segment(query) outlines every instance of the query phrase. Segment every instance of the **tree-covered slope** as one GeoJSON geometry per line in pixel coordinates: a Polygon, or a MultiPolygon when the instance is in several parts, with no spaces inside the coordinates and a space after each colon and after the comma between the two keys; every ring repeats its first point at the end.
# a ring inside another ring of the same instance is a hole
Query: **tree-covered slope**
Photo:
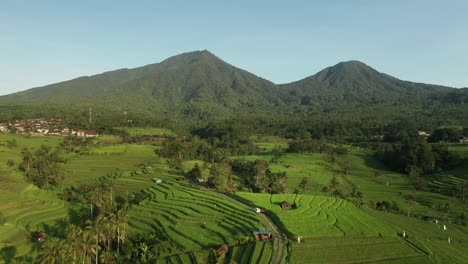
{"type": "Polygon", "coordinates": [[[180,54],[162,62],[133,69],[123,69],[87,77],[82,77],[72,80],[37,88],[0,97],[0,105],[5,111],[0,115],[0,119],[7,119],[15,115],[12,109],[18,109],[35,114],[52,111],[56,113],[71,112],[76,113],[90,107],[97,110],[121,113],[148,114],[169,117],[186,117],[197,119],[227,118],[240,115],[289,116],[313,116],[325,114],[345,118],[365,118],[386,120],[401,117],[435,117],[445,121],[447,116],[456,123],[468,116],[468,109],[464,105],[466,94],[465,89],[455,89],[447,87],[403,81],[375,70],[361,62],[355,61],[343,62],[323,70],[305,79],[287,84],[278,85],[229,64],[205,50],[180,54]]]}
{"type": "Polygon", "coordinates": [[[281,103],[272,83],[228,64],[207,51],[197,51],[174,56],[158,64],[153,64],[134,69],[123,69],[88,77],[83,77],[60,83],[50,85],[0,97],[0,103],[12,105],[54,105],[61,104],[68,106],[86,105],[112,109],[159,113],[173,111],[180,113],[201,110],[227,112],[242,108],[269,106],[281,103]]]}
{"type": "Polygon", "coordinates": [[[360,103],[375,104],[392,101],[393,102],[420,102],[427,99],[432,95],[445,92],[454,89],[446,87],[403,81],[388,75],[379,72],[359,61],[340,62],[336,66],[329,67],[311,76],[296,82],[280,85],[280,88],[301,99],[302,104],[314,103],[315,102],[323,104],[330,103],[337,103],[341,104],[350,103],[358,104],[360,103]]]}

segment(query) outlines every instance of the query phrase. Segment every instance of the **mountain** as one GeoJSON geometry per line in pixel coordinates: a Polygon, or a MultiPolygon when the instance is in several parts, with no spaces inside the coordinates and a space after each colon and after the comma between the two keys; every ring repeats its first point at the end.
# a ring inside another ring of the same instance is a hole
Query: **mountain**
{"type": "MultiPolygon", "coordinates": [[[[195,119],[227,118],[244,115],[283,116],[304,116],[331,114],[345,118],[387,118],[433,116],[440,116],[442,120],[447,116],[460,120],[468,113],[467,107],[459,107],[465,100],[456,100],[460,94],[466,99],[466,89],[454,89],[448,87],[403,81],[378,71],[359,61],[342,62],[296,82],[278,85],[227,63],[208,51],[204,50],[180,54],[158,63],[132,69],[123,69],[75,79],[28,90],[0,97],[1,112],[6,113],[15,109],[33,109],[28,112],[33,115],[51,112],[61,114],[67,112],[85,112],[89,106],[97,111],[119,113],[129,113],[164,116],[173,118],[184,117],[195,119]],[[41,112],[36,109],[46,109],[41,112]]],[[[0,113],[0,119],[13,118],[13,114],[8,115],[0,113]]]]}
{"type": "Polygon", "coordinates": [[[422,100],[426,100],[432,95],[453,90],[447,87],[403,81],[383,73],[377,71],[363,63],[358,61],[349,61],[347,62],[342,62],[321,71],[316,74],[296,82],[280,85],[280,88],[295,96],[300,97],[303,104],[314,102],[325,104],[327,103],[342,104],[348,103],[357,104],[377,104],[387,102],[414,102],[422,100]]]}
{"type": "Polygon", "coordinates": [[[237,109],[268,107],[281,104],[279,92],[272,83],[243,70],[226,63],[208,51],[204,50],[186,53],[175,56],[159,63],[133,69],[122,69],[88,77],[82,77],[68,81],[37,88],[0,97],[0,103],[14,105],[63,105],[69,107],[79,105],[88,105],[120,110],[131,110],[140,112],[159,113],[173,111],[200,115],[209,114],[214,111],[218,113],[226,113],[233,112],[237,109]]]}

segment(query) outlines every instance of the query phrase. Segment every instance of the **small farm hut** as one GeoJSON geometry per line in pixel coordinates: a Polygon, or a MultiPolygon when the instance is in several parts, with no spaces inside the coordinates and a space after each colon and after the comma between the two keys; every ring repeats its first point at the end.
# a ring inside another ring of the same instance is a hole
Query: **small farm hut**
{"type": "Polygon", "coordinates": [[[42,243],[43,241],[44,243],[45,239],[47,236],[45,232],[39,232],[36,237],[37,241],[42,243]]]}
{"type": "Polygon", "coordinates": [[[282,209],[286,210],[291,209],[291,204],[289,202],[285,201],[282,201],[280,205],[282,209]]]}
{"type": "Polygon", "coordinates": [[[162,183],[162,180],[160,179],[154,178],[153,181],[157,184],[162,183]]]}
{"type": "Polygon", "coordinates": [[[262,241],[272,239],[272,233],[270,229],[259,229],[253,232],[256,240],[260,240],[262,241]]]}

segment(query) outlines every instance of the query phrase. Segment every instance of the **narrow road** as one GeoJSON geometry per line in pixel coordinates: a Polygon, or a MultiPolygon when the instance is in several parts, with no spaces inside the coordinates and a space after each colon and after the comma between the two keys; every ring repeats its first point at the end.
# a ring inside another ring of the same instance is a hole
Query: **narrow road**
{"type": "MultiPolygon", "coordinates": [[[[281,264],[283,260],[285,249],[285,245],[286,246],[284,237],[277,226],[274,223],[266,214],[262,213],[257,213],[260,217],[261,222],[266,226],[271,229],[274,240],[273,252],[270,263],[275,264],[281,264]]],[[[200,187],[205,190],[210,191],[220,197],[236,204],[243,208],[251,210],[253,208],[241,202],[222,193],[216,192],[204,187],[200,187]]]]}

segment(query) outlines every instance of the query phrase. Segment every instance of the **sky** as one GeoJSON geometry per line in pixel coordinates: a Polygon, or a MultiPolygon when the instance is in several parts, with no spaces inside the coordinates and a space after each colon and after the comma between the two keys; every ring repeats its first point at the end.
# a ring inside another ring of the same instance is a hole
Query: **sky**
{"type": "Polygon", "coordinates": [[[121,68],[131,68],[159,62],[169,57],[185,52],[207,49],[228,63],[276,83],[286,83],[299,80],[342,61],[359,60],[379,71],[404,80],[444,85],[454,87],[468,87],[468,1],[397,0],[381,1],[370,0],[302,1],[243,1],[202,1],[156,1],[84,0],[76,1],[28,0],[0,0],[0,95],[121,68]]]}

